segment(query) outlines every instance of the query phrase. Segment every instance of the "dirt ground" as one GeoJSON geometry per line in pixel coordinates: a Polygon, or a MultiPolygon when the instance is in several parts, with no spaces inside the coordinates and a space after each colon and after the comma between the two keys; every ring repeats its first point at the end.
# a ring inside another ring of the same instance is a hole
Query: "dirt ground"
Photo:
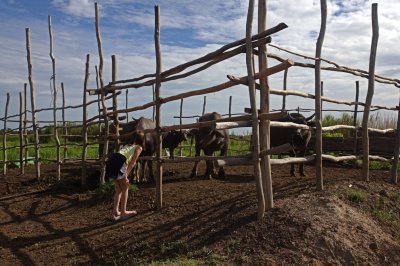
{"type": "MultiPolygon", "coordinates": [[[[306,166],[307,177],[289,177],[289,166],[273,166],[274,208],[266,212],[265,218],[258,220],[256,215],[257,205],[255,184],[250,167],[226,167],[227,179],[221,180],[188,179],[192,164],[164,165],[168,175],[163,182],[163,194],[164,206],[161,211],[154,210],[155,189],[153,184],[140,184],[134,195],[130,195],[128,207],[138,211],[137,216],[125,221],[115,222],[111,220],[112,194],[100,199],[94,187],[83,189],[79,188],[80,167],[66,166],[62,167],[62,181],[54,184],[55,168],[51,165],[42,165],[43,181],[39,183],[34,180],[34,167],[27,168],[25,176],[19,176],[17,169],[11,170],[6,179],[17,182],[10,187],[8,195],[3,184],[0,205],[0,262],[4,265],[185,265],[400,265],[400,187],[389,183],[390,171],[371,171],[371,182],[362,181],[360,169],[328,165],[324,167],[325,192],[316,192],[314,167],[306,166]],[[365,197],[358,200],[354,197],[355,191],[362,192],[365,197]],[[40,193],[23,195],[21,193],[38,191],[48,189],[40,193]]],[[[94,167],[91,172],[90,179],[97,177],[94,167]]]]}

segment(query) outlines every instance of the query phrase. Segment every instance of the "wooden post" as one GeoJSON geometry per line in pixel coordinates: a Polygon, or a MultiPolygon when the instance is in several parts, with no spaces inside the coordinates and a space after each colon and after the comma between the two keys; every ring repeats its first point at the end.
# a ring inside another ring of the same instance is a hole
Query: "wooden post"
{"type": "Polygon", "coordinates": [[[369,182],[369,143],[368,124],[370,109],[374,92],[375,66],[377,47],[379,35],[378,15],[377,10],[378,6],[375,2],[372,6],[372,30],[373,32],[372,37],[370,57],[369,66],[369,70],[368,89],[365,104],[362,123],[362,134],[363,156],[363,161],[362,174],[365,180],[369,182]]]}
{"type": "Polygon", "coordinates": [[[67,139],[68,131],[67,124],[65,118],[65,108],[66,104],[65,95],[64,84],[65,83],[61,82],[62,96],[62,123],[64,139],[63,152],[63,162],[64,160],[64,163],[68,156],[67,151],[68,150],[67,143],[68,137],[67,139]]]}
{"type": "Polygon", "coordinates": [[[256,182],[256,186],[258,202],[258,208],[257,215],[260,220],[264,216],[265,208],[265,204],[260,165],[259,160],[260,147],[259,142],[259,135],[258,114],[256,100],[255,90],[254,69],[254,65],[252,47],[251,41],[252,33],[252,24],[254,9],[254,0],[249,0],[248,12],[246,26],[246,61],[248,76],[250,101],[252,110],[252,130],[253,158],[254,174],[256,182]]]}
{"type": "Polygon", "coordinates": [[[26,27],[26,46],[27,52],[28,74],[28,78],[30,86],[31,104],[32,124],[34,136],[35,156],[35,169],[36,177],[40,182],[40,154],[39,137],[38,128],[36,122],[35,100],[35,89],[33,80],[32,75],[32,62],[31,58],[30,39],[30,29],[26,27]]]}
{"type": "Polygon", "coordinates": [[[101,160],[101,165],[100,184],[105,184],[105,173],[106,161],[108,153],[108,146],[109,140],[108,142],[109,132],[109,123],[107,113],[107,109],[105,101],[105,94],[106,94],[104,86],[103,73],[103,57],[101,37],[100,33],[99,24],[99,13],[98,4],[99,3],[95,2],[95,17],[96,35],[100,62],[99,65],[99,76],[101,92],[101,99],[103,116],[105,127],[103,136],[104,136],[103,154],[101,160]]]}
{"type": "MultiPolygon", "coordinates": [[[[283,87],[283,91],[286,91],[287,89],[287,79],[288,69],[285,69],[284,72],[283,87]]],[[[283,111],[286,110],[286,95],[283,95],[282,100],[282,106],[281,110],[283,111]]]]}
{"type": "Polygon", "coordinates": [[[9,106],[10,96],[8,92],[6,95],[6,97],[5,114],[4,118],[3,129],[3,175],[5,176],[7,172],[7,123],[9,106]]]}
{"type": "MultiPolygon", "coordinates": [[[[102,129],[100,121],[101,116],[100,116],[102,111],[101,100],[101,94],[97,94],[98,102],[98,110],[99,120],[98,118],[99,124],[98,123],[99,127],[99,134],[101,134],[102,130],[102,129]]],[[[99,77],[98,68],[96,64],[95,68],[96,76],[96,86],[98,90],[100,88],[99,81],[99,77]]]]}
{"type": "MultiPolygon", "coordinates": [[[[156,100],[155,92],[154,83],[152,86],[153,100],[154,103],[156,100]]],[[[155,121],[156,106],[154,104],[153,109],[152,120],[155,121]]]]}
{"type": "Polygon", "coordinates": [[[203,104],[202,115],[206,114],[205,113],[206,107],[206,100],[207,96],[204,96],[203,99],[203,104]]]}
{"type": "Polygon", "coordinates": [[[20,173],[21,175],[24,174],[24,170],[23,161],[24,163],[23,156],[23,149],[24,145],[23,132],[23,97],[21,92],[19,92],[19,140],[20,144],[19,155],[20,169],[20,173]]]}
{"type": "Polygon", "coordinates": [[[162,196],[162,164],[161,160],[162,148],[161,123],[161,110],[160,95],[162,62],[161,58],[160,37],[160,7],[156,5],[155,7],[155,30],[154,37],[155,41],[156,61],[156,80],[155,87],[156,109],[156,127],[157,135],[156,148],[157,146],[156,153],[157,174],[156,179],[156,206],[159,210],[163,205],[162,196]]]}
{"type": "Polygon", "coordinates": [[[354,107],[353,121],[353,125],[355,128],[354,135],[354,139],[353,154],[356,155],[357,153],[358,132],[357,127],[357,120],[358,110],[359,92],[359,81],[356,81],[356,88],[355,103],[356,103],[354,107]]]}
{"type": "MultiPolygon", "coordinates": [[[[128,90],[127,88],[125,95],[125,104],[126,102],[125,106],[125,110],[129,109],[128,108],[128,90]]],[[[126,123],[130,122],[129,121],[128,116],[128,112],[126,112],[126,123]]]]}
{"type": "Polygon", "coordinates": [[[24,83],[24,117],[23,128],[25,151],[25,159],[24,164],[27,165],[28,161],[29,149],[28,144],[29,146],[29,139],[27,133],[28,116],[27,105],[27,83],[24,83]]]}
{"type": "Polygon", "coordinates": [[[60,143],[58,135],[57,122],[57,94],[56,75],[55,58],[53,50],[53,38],[52,29],[51,16],[48,16],[48,25],[50,41],[50,53],[49,55],[51,59],[52,63],[52,74],[53,96],[53,133],[54,139],[56,143],[56,156],[57,164],[56,177],[59,182],[60,180],[61,175],[61,171],[60,148],[60,143]]]}
{"type": "MultiPolygon", "coordinates": [[[[322,80],[320,84],[321,88],[320,86],[321,90],[321,98],[324,96],[324,91],[323,82],[322,80]]],[[[323,120],[323,103],[322,98],[321,101],[321,117],[320,115],[321,119],[321,124],[323,120]]]]}
{"type": "Polygon", "coordinates": [[[322,128],[321,113],[322,115],[321,106],[321,79],[320,75],[321,69],[321,59],[320,61],[322,47],[326,28],[327,8],[326,0],[320,0],[321,6],[321,22],[320,31],[316,46],[316,53],[315,57],[318,59],[315,62],[315,115],[316,129],[315,138],[316,142],[315,146],[316,154],[315,162],[316,172],[316,180],[317,190],[321,191],[324,189],[323,184],[323,179],[322,156],[322,128]]]}
{"type": "Polygon", "coordinates": [[[232,115],[232,96],[230,96],[229,99],[229,108],[228,113],[229,111],[228,115],[229,113],[229,119],[232,115]]]}
{"type": "MultiPolygon", "coordinates": [[[[115,90],[112,93],[113,110],[114,114],[113,117],[113,121],[114,127],[116,131],[115,133],[116,139],[114,142],[115,148],[114,146],[114,151],[117,152],[119,151],[119,147],[120,143],[119,136],[120,135],[119,130],[119,124],[118,115],[116,112],[118,110],[117,101],[117,94],[115,90]]],[[[116,56],[114,55],[112,55],[112,82],[115,82],[117,79],[117,67],[116,56]]]]}
{"type": "Polygon", "coordinates": [[[394,158],[392,163],[391,176],[391,181],[395,184],[399,183],[398,182],[398,170],[397,172],[399,160],[400,146],[400,96],[399,99],[398,112],[397,129],[395,145],[394,150],[394,158]]]}
{"type": "MultiPolygon", "coordinates": [[[[180,125],[182,125],[183,108],[183,97],[180,101],[180,125]]],[[[182,147],[182,143],[179,144],[180,150],[180,156],[184,155],[183,154],[182,147]]]]}
{"type": "MultiPolygon", "coordinates": [[[[273,196],[272,178],[271,173],[270,155],[266,155],[261,158],[261,168],[263,191],[266,209],[270,209],[274,207],[273,196]]],[[[260,77],[260,108],[262,113],[269,113],[270,105],[270,93],[268,81],[268,76],[263,76],[265,77],[260,77]]],[[[262,150],[270,148],[270,121],[262,119],[260,122],[260,149],[262,150]]],[[[260,33],[266,30],[266,25],[267,7],[266,0],[259,0],[258,11],[258,32],[260,33]]],[[[259,53],[258,57],[259,65],[259,72],[267,68],[268,65],[266,53],[267,53],[266,46],[267,45],[259,46],[259,53]]]]}
{"type": "Polygon", "coordinates": [[[82,187],[86,187],[87,183],[87,166],[86,162],[87,156],[87,150],[88,136],[87,131],[88,133],[87,126],[87,92],[88,88],[89,72],[89,68],[90,56],[88,53],[86,57],[85,72],[84,86],[83,97],[83,110],[82,141],[82,158],[81,165],[82,163],[81,181],[81,185],[82,187]]]}

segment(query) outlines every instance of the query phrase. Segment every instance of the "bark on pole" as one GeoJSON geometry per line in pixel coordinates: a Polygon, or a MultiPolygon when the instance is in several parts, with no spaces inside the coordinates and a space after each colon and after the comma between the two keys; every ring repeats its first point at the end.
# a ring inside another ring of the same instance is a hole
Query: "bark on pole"
{"type": "Polygon", "coordinates": [[[23,149],[24,145],[23,134],[23,97],[21,92],[19,92],[19,139],[20,143],[19,148],[19,155],[20,169],[20,173],[21,175],[24,174],[23,157],[23,149]]]}
{"type": "Polygon", "coordinates": [[[375,70],[375,66],[377,47],[379,36],[378,14],[377,12],[378,6],[377,2],[372,5],[372,36],[370,57],[369,66],[369,70],[368,89],[365,104],[362,123],[362,134],[363,156],[363,162],[362,173],[364,180],[369,181],[369,143],[368,124],[369,116],[374,90],[375,70]]]}
{"type": "Polygon", "coordinates": [[[156,109],[156,129],[157,133],[156,150],[156,163],[157,167],[156,186],[156,206],[159,210],[163,205],[162,196],[162,164],[161,160],[162,148],[161,122],[161,105],[160,98],[161,76],[162,62],[161,58],[160,37],[160,8],[156,4],[155,9],[155,31],[154,35],[156,56],[156,80],[155,87],[156,109]]]}
{"type": "Polygon", "coordinates": [[[8,92],[6,95],[6,100],[5,111],[3,127],[3,175],[5,176],[7,172],[7,123],[9,106],[10,96],[8,92]]]}
{"type": "MultiPolygon", "coordinates": [[[[128,108],[128,90],[126,90],[125,97],[125,110],[129,109],[128,108]]],[[[129,120],[128,117],[128,112],[124,113],[126,114],[126,122],[127,124],[129,120]]]]}
{"type": "Polygon", "coordinates": [[[317,190],[321,191],[324,189],[323,184],[323,179],[322,156],[322,128],[321,113],[322,115],[321,106],[321,79],[320,75],[321,71],[321,52],[326,28],[327,8],[326,0],[320,0],[321,8],[321,22],[320,31],[316,46],[316,53],[315,57],[318,59],[315,62],[315,119],[316,125],[315,142],[316,157],[315,161],[316,173],[316,180],[317,190]]]}
{"type": "Polygon", "coordinates": [[[400,96],[399,98],[399,102],[398,109],[399,107],[398,113],[397,128],[396,139],[394,149],[394,158],[392,163],[391,176],[391,181],[395,184],[399,183],[398,182],[398,170],[397,172],[399,160],[400,144],[400,96]]]}
{"type": "MultiPolygon", "coordinates": [[[[270,209],[274,207],[273,197],[272,178],[271,173],[270,154],[265,156],[261,157],[261,169],[263,189],[265,203],[266,209],[270,209]]],[[[260,78],[260,105],[261,113],[269,113],[270,105],[270,92],[269,87],[268,78],[269,77],[265,76],[260,78]]],[[[270,149],[270,120],[260,120],[260,150],[270,149]]],[[[266,25],[267,7],[266,0],[259,0],[258,9],[258,32],[260,33],[266,30],[266,25]]],[[[266,53],[267,55],[266,44],[259,47],[258,63],[259,61],[259,72],[267,68],[268,65],[266,53]]]]}
{"type": "Polygon", "coordinates": [[[254,9],[254,0],[249,0],[249,4],[246,25],[246,61],[248,77],[250,102],[252,110],[252,132],[253,136],[252,141],[253,149],[252,149],[254,173],[256,184],[257,195],[258,203],[258,208],[257,215],[260,220],[263,217],[265,212],[265,204],[260,165],[259,158],[260,149],[259,140],[259,134],[258,115],[257,108],[255,91],[254,68],[254,64],[252,47],[251,43],[252,31],[252,25],[254,9]]]}
{"type": "Polygon", "coordinates": [[[89,72],[90,55],[88,53],[86,57],[85,72],[84,86],[83,97],[83,110],[82,141],[82,161],[81,184],[82,187],[86,187],[87,183],[87,166],[86,162],[87,156],[88,131],[87,120],[87,92],[88,88],[89,72]]]}
{"type": "Polygon", "coordinates": [[[229,119],[232,115],[232,96],[230,96],[229,99],[229,107],[228,111],[229,117],[228,115],[229,119]]]}
{"type": "Polygon", "coordinates": [[[35,90],[34,83],[32,75],[32,62],[31,58],[30,37],[30,29],[26,27],[26,46],[27,52],[28,74],[28,79],[30,86],[31,104],[32,124],[34,136],[35,158],[35,171],[36,177],[39,182],[41,178],[40,167],[40,155],[39,137],[38,128],[36,122],[35,99],[35,90]]]}
{"type": "MultiPolygon", "coordinates": [[[[182,125],[183,108],[183,99],[181,99],[180,102],[180,125],[182,125]]],[[[180,156],[183,156],[182,143],[179,144],[180,152],[180,156]]]]}
{"type": "MultiPolygon", "coordinates": [[[[115,147],[114,151],[116,152],[119,151],[119,147],[120,143],[119,136],[120,135],[119,130],[119,122],[118,115],[116,112],[113,116],[113,123],[116,130],[115,134],[116,138],[115,143],[115,147]]],[[[117,79],[117,63],[116,56],[114,55],[112,55],[112,82],[115,82],[117,79]]],[[[117,101],[117,95],[116,91],[114,91],[112,92],[113,100],[113,110],[114,112],[118,110],[117,101]]]]}
{"type": "Polygon", "coordinates": [[[107,113],[107,109],[105,101],[106,92],[104,87],[103,70],[103,61],[104,63],[103,57],[101,37],[100,33],[99,24],[99,13],[98,4],[96,1],[95,6],[95,17],[96,35],[98,47],[99,59],[100,60],[99,67],[99,75],[101,94],[102,111],[105,127],[103,137],[104,135],[103,155],[102,153],[101,164],[100,184],[105,184],[105,173],[106,161],[108,153],[108,146],[109,140],[108,142],[109,132],[109,123],[107,113]]]}
{"type": "Polygon", "coordinates": [[[63,162],[64,160],[64,163],[68,156],[67,151],[68,150],[67,143],[68,137],[67,139],[68,131],[67,124],[65,118],[65,108],[66,104],[65,95],[64,84],[65,83],[61,82],[62,96],[62,123],[64,139],[63,152],[63,162]]]}
{"type": "Polygon", "coordinates": [[[58,124],[57,119],[57,95],[56,72],[56,66],[54,52],[52,27],[51,16],[48,16],[48,26],[50,42],[50,51],[49,55],[51,59],[52,63],[52,76],[53,98],[53,133],[54,139],[56,143],[56,157],[57,163],[56,161],[57,166],[56,175],[57,180],[59,181],[61,176],[61,170],[60,149],[60,143],[58,135],[57,124],[58,124]]]}

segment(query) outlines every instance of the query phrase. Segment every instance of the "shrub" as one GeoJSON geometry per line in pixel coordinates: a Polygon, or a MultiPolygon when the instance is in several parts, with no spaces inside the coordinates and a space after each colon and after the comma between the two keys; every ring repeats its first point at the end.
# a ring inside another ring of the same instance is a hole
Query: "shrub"
{"type": "Polygon", "coordinates": [[[367,195],[364,191],[355,189],[352,190],[347,193],[347,198],[351,201],[356,203],[360,203],[365,201],[367,197],[367,195]]]}

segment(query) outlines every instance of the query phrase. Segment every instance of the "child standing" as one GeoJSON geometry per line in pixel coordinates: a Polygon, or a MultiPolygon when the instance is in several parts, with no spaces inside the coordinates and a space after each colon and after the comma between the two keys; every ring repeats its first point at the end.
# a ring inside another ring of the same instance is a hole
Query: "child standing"
{"type": "Polygon", "coordinates": [[[119,152],[113,153],[109,159],[106,164],[106,175],[109,179],[114,181],[115,187],[115,192],[113,204],[113,209],[112,214],[115,220],[127,218],[132,216],[136,214],[136,211],[130,211],[126,210],[128,197],[129,186],[129,182],[128,177],[130,173],[134,167],[138,158],[144,147],[145,136],[143,131],[137,130],[132,133],[129,143],[121,148],[119,152]],[[121,212],[119,206],[121,203],[121,212]]]}

